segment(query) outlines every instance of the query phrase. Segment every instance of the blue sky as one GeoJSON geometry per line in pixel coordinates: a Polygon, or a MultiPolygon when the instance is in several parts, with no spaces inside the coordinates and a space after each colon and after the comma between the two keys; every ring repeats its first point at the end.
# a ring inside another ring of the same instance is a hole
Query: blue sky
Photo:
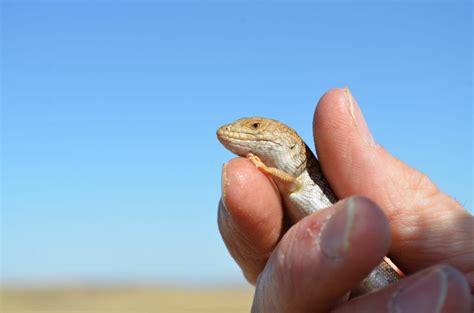
{"type": "Polygon", "coordinates": [[[2,128],[2,279],[7,282],[84,281],[154,281],[170,283],[215,283],[244,281],[219,238],[216,222],[216,205],[219,197],[221,165],[232,156],[216,141],[215,132],[218,126],[243,116],[261,115],[279,119],[294,127],[307,141],[311,142],[311,120],[315,103],[326,90],[336,86],[349,86],[360,103],[376,139],[395,155],[429,175],[437,184],[472,211],[472,145],[472,6],[470,2],[447,4],[393,2],[384,5],[343,3],[323,4],[272,2],[199,3],[131,2],[47,2],[7,1],[2,4],[2,75],[1,80],[2,128]]]}

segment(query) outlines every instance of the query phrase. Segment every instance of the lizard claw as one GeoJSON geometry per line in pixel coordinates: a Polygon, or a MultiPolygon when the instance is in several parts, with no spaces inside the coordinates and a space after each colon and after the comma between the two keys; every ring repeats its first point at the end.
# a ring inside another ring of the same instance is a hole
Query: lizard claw
{"type": "Polygon", "coordinates": [[[259,157],[249,152],[246,156],[256,167],[259,170],[263,173],[271,177],[278,182],[283,183],[288,193],[292,193],[302,188],[302,184],[296,180],[296,178],[289,174],[283,171],[276,168],[269,167],[263,163],[259,157]]]}
{"type": "Polygon", "coordinates": [[[252,153],[248,153],[246,156],[256,167],[257,168],[266,168],[266,165],[262,162],[260,158],[252,153]]]}

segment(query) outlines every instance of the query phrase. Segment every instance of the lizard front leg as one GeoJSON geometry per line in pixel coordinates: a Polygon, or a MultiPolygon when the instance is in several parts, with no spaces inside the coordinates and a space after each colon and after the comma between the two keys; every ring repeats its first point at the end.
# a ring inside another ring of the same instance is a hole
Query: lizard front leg
{"type": "Polygon", "coordinates": [[[302,187],[301,183],[297,181],[296,177],[295,177],[280,169],[272,167],[269,167],[264,164],[259,157],[249,152],[246,157],[263,173],[272,177],[278,185],[282,187],[290,193],[292,193],[298,190],[302,187]]]}

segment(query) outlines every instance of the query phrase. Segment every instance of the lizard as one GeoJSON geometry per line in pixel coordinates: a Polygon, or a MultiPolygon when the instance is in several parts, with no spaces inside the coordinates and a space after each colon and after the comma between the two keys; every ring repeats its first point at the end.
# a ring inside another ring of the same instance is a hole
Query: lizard
{"type": "MultiPolygon", "coordinates": [[[[232,123],[224,125],[217,130],[217,136],[222,145],[236,155],[248,158],[260,171],[273,179],[277,186],[285,209],[291,223],[295,223],[314,212],[329,207],[339,200],[331,188],[323,173],[318,160],[312,151],[295,130],[277,120],[261,117],[250,117],[236,120],[232,123]]],[[[351,291],[351,298],[383,287],[400,279],[404,275],[391,261],[387,256],[356,288],[351,291]]]]}

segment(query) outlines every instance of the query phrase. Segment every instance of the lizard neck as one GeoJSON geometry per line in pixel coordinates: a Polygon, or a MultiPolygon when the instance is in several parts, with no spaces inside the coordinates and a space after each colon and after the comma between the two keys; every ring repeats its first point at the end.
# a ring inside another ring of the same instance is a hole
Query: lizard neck
{"type": "Polygon", "coordinates": [[[289,149],[284,153],[267,153],[260,155],[257,154],[266,165],[268,166],[277,168],[295,177],[299,176],[306,170],[307,166],[307,161],[308,157],[315,158],[311,151],[301,139],[292,144],[286,144],[293,149],[289,149]]]}
{"type": "Polygon", "coordinates": [[[337,202],[337,198],[333,191],[330,187],[323,173],[319,162],[311,150],[308,147],[306,150],[306,165],[305,172],[312,182],[312,184],[317,185],[326,199],[331,203],[337,202]]]}

